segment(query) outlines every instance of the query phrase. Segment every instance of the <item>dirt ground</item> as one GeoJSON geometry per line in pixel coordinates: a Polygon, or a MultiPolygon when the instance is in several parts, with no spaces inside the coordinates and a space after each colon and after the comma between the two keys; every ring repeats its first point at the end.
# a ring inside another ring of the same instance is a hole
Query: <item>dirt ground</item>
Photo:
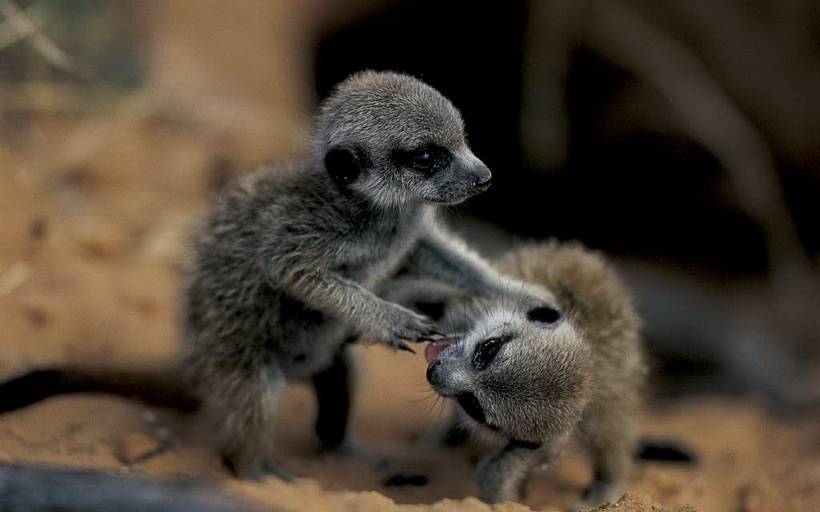
{"type": "MultiPolygon", "coordinates": [[[[63,362],[121,365],[159,365],[173,359],[178,347],[175,297],[185,237],[208,193],[234,171],[224,161],[223,146],[205,137],[197,126],[138,117],[132,120],[89,120],[67,138],[61,119],[42,121],[35,138],[6,138],[11,144],[0,152],[0,374],[3,379],[37,366],[63,362]]],[[[354,442],[406,469],[426,475],[430,482],[421,487],[385,487],[371,467],[353,460],[317,454],[312,425],[314,406],[309,388],[295,385],[286,398],[278,430],[282,466],[300,478],[291,485],[273,479],[260,483],[236,482],[221,467],[216,454],[195,443],[196,420],[142,406],[122,398],[64,396],[0,417],[0,461],[55,464],[148,475],[193,475],[213,478],[239,495],[279,510],[490,510],[475,499],[473,471],[486,446],[450,450],[424,443],[422,434],[446,417],[446,406],[433,398],[424,380],[424,358],[375,346],[355,349],[359,365],[358,390],[351,431],[354,442]]],[[[678,510],[688,506],[704,512],[820,511],[820,423],[817,416],[779,418],[754,399],[730,399],[714,397],[652,406],[643,421],[645,434],[682,440],[695,448],[700,462],[689,466],[647,463],[638,466],[623,502],[603,509],[621,511],[678,510]]],[[[555,466],[537,471],[529,484],[526,505],[501,504],[495,510],[561,510],[576,500],[591,474],[582,453],[571,446],[555,466]]]]}

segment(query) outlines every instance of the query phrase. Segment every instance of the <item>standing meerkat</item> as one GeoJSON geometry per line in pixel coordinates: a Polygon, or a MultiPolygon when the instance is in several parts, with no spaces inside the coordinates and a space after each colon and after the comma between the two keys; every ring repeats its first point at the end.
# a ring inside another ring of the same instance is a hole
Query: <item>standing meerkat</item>
{"type": "Polygon", "coordinates": [[[506,298],[473,300],[470,304],[452,304],[444,325],[463,336],[429,343],[425,353],[428,363],[427,378],[436,393],[458,402],[467,425],[494,433],[504,441],[480,465],[478,473],[479,497],[489,502],[519,500],[532,469],[553,459],[567,438],[576,431],[591,453],[595,477],[577,508],[591,507],[619,499],[633,461],[642,387],[646,372],[639,334],[639,324],[630,296],[613,269],[601,257],[576,244],[549,243],[522,246],[500,259],[498,270],[523,281],[543,285],[556,296],[557,306],[524,304],[506,298]]]}
{"type": "MultiPolygon", "coordinates": [[[[277,469],[273,463],[272,425],[278,399],[288,380],[312,380],[318,403],[317,433],[325,448],[336,449],[344,443],[350,397],[345,339],[362,336],[398,348],[410,349],[405,343],[430,340],[439,335],[430,319],[375,294],[400,267],[447,282],[481,296],[516,295],[520,301],[543,301],[549,294],[534,287],[511,287],[485,262],[446,232],[436,221],[437,206],[458,203],[490,186],[491,171],[474,155],[466,143],[462,119],[457,109],[435,89],[413,77],[395,73],[366,71],[344,80],[324,103],[316,121],[312,157],[286,166],[262,169],[243,179],[215,203],[195,239],[184,287],[184,334],[186,353],[175,375],[165,375],[163,384],[175,384],[202,405],[226,461],[240,477],[258,478],[277,469]]],[[[7,411],[58,393],[78,391],[131,391],[157,403],[170,400],[147,379],[119,377],[73,369],[59,369],[30,374],[3,385],[8,397],[0,408],[7,411]]]]}

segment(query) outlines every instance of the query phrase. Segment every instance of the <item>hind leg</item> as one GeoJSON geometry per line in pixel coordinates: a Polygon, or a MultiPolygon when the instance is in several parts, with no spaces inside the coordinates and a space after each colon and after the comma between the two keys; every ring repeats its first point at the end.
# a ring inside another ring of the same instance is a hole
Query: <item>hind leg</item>
{"type": "Polygon", "coordinates": [[[371,466],[375,472],[381,476],[385,485],[418,485],[426,483],[426,477],[398,468],[388,461],[348,441],[347,432],[354,376],[348,345],[356,339],[352,338],[344,343],[335,355],[330,366],[314,375],[312,381],[317,400],[318,411],[315,428],[322,450],[362,461],[371,466]]]}
{"type": "Polygon", "coordinates": [[[348,346],[357,338],[350,338],[340,346],[329,366],[313,375],[312,382],[317,402],[317,413],[315,429],[322,451],[331,452],[360,459],[375,465],[381,463],[364,450],[351,444],[347,438],[347,433],[352,397],[354,375],[348,346]]]}
{"type": "Polygon", "coordinates": [[[339,348],[329,367],[315,374],[312,378],[313,385],[316,396],[318,409],[315,430],[323,450],[332,451],[339,449],[345,445],[351,403],[352,371],[350,364],[350,355],[348,351],[347,342],[339,348]]]}
{"type": "Polygon", "coordinates": [[[508,501],[521,501],[524,497],[524,488],[533,469],[540,464],[551,461],[554,457],[560,444],[559,440],[546,446],[531,445],[525,445],[519,442],[508,441],[485,459],[478,468],[477,476],[480,499],[488,503],[498,503],[508,501]]]}
{"type": "Polygon", "coordinates": [[[614,502],[621,498],[628,476],[633,464],[633,457],[636,434],[635,418],[627,405],[619,407],[617,403],[610,403],[606,405],[592,408],[592,412],[585,417],[581,425],[581,433],[591,455],[594,474],[593,480],[586,492],[583,500],[576,504],[574,509],[594,508],[603,504],[614,502]]]}
{"type": "Polygon", "coordinates": [[[269,474],[288,480],[290,475],[276,467],[273,457],[273,422],[278,402],[286,383],[284,376],[278,368],[261,365],[253,369],[245,368],[225,374],[210,376],[205,397],[206,412],[217,436],[224,462],[239,478],[258,480],[269,474]]]}
{"type": "Polygon", "coordinates": [[[347,439],[347,431],[351,405],[354,375],[349,347],[357,338],[350,338],[340,346],[329,366],[313,375],[312,382],[317,401],[317,413],[315,429],[322,451],[331,452],[360,459],[377,466],[382,463],[362,449],[351,444],[347,439]]]}

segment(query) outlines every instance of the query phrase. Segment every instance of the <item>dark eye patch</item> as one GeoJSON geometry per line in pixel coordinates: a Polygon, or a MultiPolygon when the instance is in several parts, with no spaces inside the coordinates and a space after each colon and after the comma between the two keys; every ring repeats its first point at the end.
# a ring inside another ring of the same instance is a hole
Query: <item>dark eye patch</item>
{"type": "Polygon", "coordinates": [[[561,314],[555,309],[548,307],[538,307],[527,312],[527,317],[528,321],[550,324],[557,322],[561,318],[561,314]]]}
{"type": "Polygon", "coordinates": [[[360,174],[363,169],[369,166],[369,158],[366,152],[361,146],[351,145],[337,145],[330,148],[326,154],[324,160],[325,167],[336,185],[342,189],[347,188],[360,174]]]}
{"type": "Polygon", "coordinates": [[[431,175],[439,170],[449,166],[453,157],[449,150],[434,144],[427,144],[408,150],[398,149],[393,151],[392,157],[394,161],[398,166],[412,169],[426,175],[431,175]]]}
{"type": "Polygon", "coordinates": [[[477,422],[483,424],[486,422],[486,417],[482,407],[476,396],[472,393],[464,393],[456,396],[456,401],[469,416],[477,422]]]}
{"type": "Polygon", "coordinates": [[[475,369],[479,371],[483,370],[491,364],[498,354],[504,344],[509,341],[509,337],[494,337],[483,341],[478,344],[473,352],[472,363],[475,369]]]}

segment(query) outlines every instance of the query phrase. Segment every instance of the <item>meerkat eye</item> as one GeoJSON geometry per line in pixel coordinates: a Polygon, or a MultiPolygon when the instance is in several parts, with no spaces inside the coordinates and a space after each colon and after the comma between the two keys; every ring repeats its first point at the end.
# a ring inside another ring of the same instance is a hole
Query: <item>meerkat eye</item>
{"type": "Polygon", "coordinates": [[[475,369],[481,371],[491,364],[498,354],[503,345],[507,341],[505,338],[497,337],[490,338],[478,344],[473,354],[472,362],[475,369]]]}
{"type": "Polygon", "coordinates": [[[561,317],[560,313],[555,309],[548,307],[538,307],[527,312],[527,319],[533,322],[537,322],[547,324],[552,324],[558,321],[561,317]]]}
{"type": "Polygon", "coordinates": [[[424,170],[430,169],[434,164],[432,156],[430,152],[426,151],[419,151],[413,155],[411,162],[413,166],[419,169],[424,170]]]}
{"type": "Polygon", "coordinates": [[[434,144],[429,144],[410,150],[395,150],[393,154],[393,158],[396,163],[401,166],[410,168],[424,175],[429,176],[444,168],[450,163],[452,156],[446,149],[434,144]]]}

